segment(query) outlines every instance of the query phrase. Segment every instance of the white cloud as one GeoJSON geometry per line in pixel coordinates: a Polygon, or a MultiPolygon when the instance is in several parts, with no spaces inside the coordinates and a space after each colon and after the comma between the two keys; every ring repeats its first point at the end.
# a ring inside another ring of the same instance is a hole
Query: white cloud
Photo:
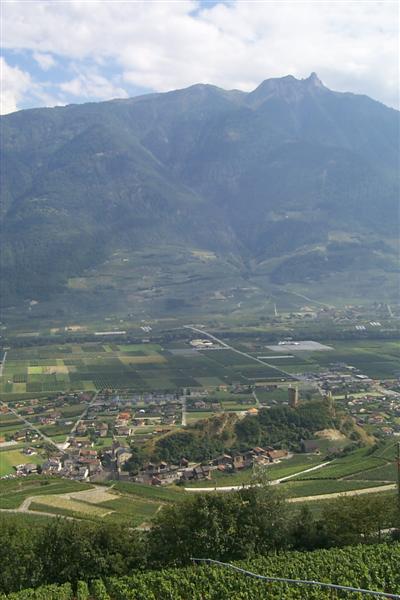
{"type": "Polygon", "coordinates": [[[113,98],[124,98],[128,97],[126,90],[113,84],[110,80],[96,73],[89,72],[87,73],[82,73],[69,81],[63,83],[59,86],[62,91],[77,97],[88,98],[93,98],[103,100],[113,98]]]}
{"type": "MultiPolygon", "coordinates": [[[[304,77],[314,70],[331,89],[366,93],[391,105],[398,104],[398,4],[389,0],[375,1],[350,0],[343,2],[330,1],[310,2],[301,0],[256,2],[248,1],[221,3],[207,8],[192,0],[149,2],[125,2],[113,1],[27,2],[17,1],[3,5],[4,28],[3,43],[7,48],[26,49],[39,54],[66,57],[77,63],[89,59],[97,63],[100,70],[108,61],[115,66],[116,72],[125,82],[159,91],[182,87],[198,82],[208,82],[228,88],[252,89],[265,78],[289,74],[304,77]]],[[[84,73],[64,85],[64,89],[78,95],[80,90],[86,96],[96,89],[99,98],[122,90],[117,86],[94,81],[84,73]]]]}
{"type": "Polygon", "coordinates": [[[53,67],[57,64],[54,58],[51,54],[42,53],[38,52],[34,52],[33,55],[34,60],[36,61],[42,70],[46,71],[53,67]]]}
{"type": "Polygon", "coordinates": [[[12,67],[5,61],[3,57],[0,57],[0,83],[1,91],[0,114],[7,114],[16,111],[18,106],[18,103],[31,85],[31,79],[29,74],[16,67],[12,67]]]}

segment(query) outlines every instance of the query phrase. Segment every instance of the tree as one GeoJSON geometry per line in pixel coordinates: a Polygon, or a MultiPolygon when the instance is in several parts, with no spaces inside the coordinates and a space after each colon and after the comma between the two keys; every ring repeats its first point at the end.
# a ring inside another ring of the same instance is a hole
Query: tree
{"type": "Polygon", "coordinates": [[[7,592],[15,591],[23,588],[35,586],[41,584],[41,567],[40,560],[35,547],[35,538],[32,534],[31,528],[29,528],[23,523],[18,523],[13,519],[9,521],[2,517],[0,523],[1,536],[0,553],[0,590],[7,592]]]}
{"type": "Polygon", "coordinates": [[[357,496],[342,497],[330,502],[325,506],[320,520],[322,537],[322,543],[328,546],[341,546],[367,542],[368,543],[379,541],[383,529],[392,525],[394,519],[395,503],[393,497],[378,497],[372,498],[357,496]]]}
{"type": "Polygon", "coordinates": [[[203,495],[198,495],[174,506],[168,506],[160,512],[149,534],[149,550],[150,562],[154,565],[159,565],[167,561],[173,564],[187,563],[191,557],[204,557],[222,560],[237,560],[285,547],[288,541],[288,523],[286,502],[279,490],[269,485],[253,485],[251,487],[227,494],[212,493],[203,495]]]}

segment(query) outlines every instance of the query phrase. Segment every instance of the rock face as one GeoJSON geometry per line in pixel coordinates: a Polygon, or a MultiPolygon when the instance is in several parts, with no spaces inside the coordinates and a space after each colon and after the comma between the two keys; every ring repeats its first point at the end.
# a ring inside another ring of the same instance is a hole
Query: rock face
{"type": "Polygon", "coordinates": [[[290,76],[265,80],[253,92],[227,91],[208,85],[195,85],[182,90],[108,102],[21,111],[2,118],[2,266],[3,296],[9,303],[25,297],[43,297],[64,286],[67,278],[107,259],[116,248],[161,247],[166,241],[236,257],[245,264],[268,264],[266,278],[277,284],[326,276],[333,272],[365,267],[381,272],[393,270],[396,256],[391,242],[398,230],[399,113],[367,97],[330,91],[314,73],[302,81],[290,76]]]}

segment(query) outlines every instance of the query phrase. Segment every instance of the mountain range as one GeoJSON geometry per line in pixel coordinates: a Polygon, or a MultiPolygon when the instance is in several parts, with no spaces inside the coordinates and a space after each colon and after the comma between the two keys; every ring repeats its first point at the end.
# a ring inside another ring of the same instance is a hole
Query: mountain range
{"type": "Polygon", "coordinates": [[[19,111],[1,118],[2,181],[1,232],[2,293],[4,305],[34,298],[49,298],[67,288],[71,280],[105,264],[118,252],[134,253],[145,248],[154,252],[154,269],[165,247],[191,248],[237,265],[242,274],[262,276],[265,285],[282,286],[294,283],[320,282],[339,273],[379,273],[382,283],[396,271],[398,254],[394,243],[398,233],[399,112],[365,96],[331,91],[313,74],[302,80],[289,76],[265,80],[251,93],[200,84],[181,90],[144,95],[130,99],[19,111]]]}

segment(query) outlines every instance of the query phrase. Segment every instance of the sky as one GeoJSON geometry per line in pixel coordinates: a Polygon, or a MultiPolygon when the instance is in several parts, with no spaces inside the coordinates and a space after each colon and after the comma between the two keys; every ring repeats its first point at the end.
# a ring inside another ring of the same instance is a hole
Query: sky
{"type": "Polygon", "coordinates": [[[52,106],[129,97],[150,92],[161,92],[185,87],[197,83],[209,83],[228,89],[252,90],[265,79],[291,74],[299,78],[307,77],[315,71],[326,86],[334,90],[366,94],[392,107],[399,108],[399,2],[388,0],[275,0],[271,1],[255,0],[198,1],[194,0],[1,0],[1,115],[25,108],[52,106]]]}

